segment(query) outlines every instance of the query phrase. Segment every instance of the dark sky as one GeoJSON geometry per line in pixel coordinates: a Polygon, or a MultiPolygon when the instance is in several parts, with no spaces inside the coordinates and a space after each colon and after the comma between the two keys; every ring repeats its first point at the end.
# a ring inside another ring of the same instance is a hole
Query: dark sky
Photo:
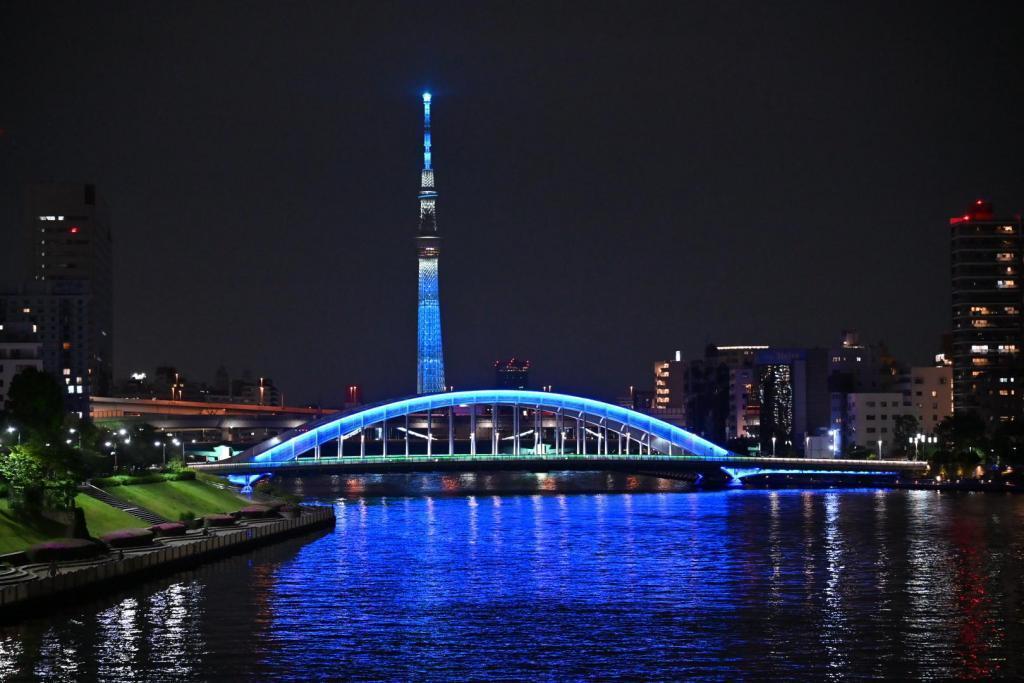
{"type": "Polygon", "coordinates": [[[990,198],[1001,212],[1024,210],[1024,47],[1021,17],[1010,4],[884,3],[474,3],[208,2],[4,3],[0,19],[0,222],[4,271],[20,265],[20,184],[45,179],[94,181],[111,206],[115,233],[116,372],[174,363],[192,378],[211,378],[217,364],[274,377],[290,402],[336,402],[345,384],[359,382],[370,400],[411,393],[415,386],[415,249],[422,88],[434,92],[434,139],[442,235],[441,294],[449,382],[462,389],[490,383],[494,358],[515,355],[533,359],[533,383],[610,398],[631,383],[650,383],[650,362],[677,349],[694,358],[708,342],[824,346],[849,326],[913,363],[930,359],[948,322],[948,219],[976,197],[990,198]]]}

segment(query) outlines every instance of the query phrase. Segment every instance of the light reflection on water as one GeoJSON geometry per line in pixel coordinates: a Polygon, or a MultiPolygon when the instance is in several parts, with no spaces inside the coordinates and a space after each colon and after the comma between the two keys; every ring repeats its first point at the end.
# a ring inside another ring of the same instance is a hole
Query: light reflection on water
{"type": "Polygon", "coordinates": [[[941,495],[931,492],[794,490],[687,493],[642,492],[497,495],[489,492],[483,475],[457,481],[472,493],[453,493],[448,479],[424,483],[430,494],[347,498],[336,502],[337,526],[332,532],[259,550],[66,610],[55,617],[0,629],[0,679],[30,677],[51,680],[383,679],[518,678],[847,678],[853,676],[960,678],[1023,675],[1022,579],[1024,498],[978,494],[941,495]]]}

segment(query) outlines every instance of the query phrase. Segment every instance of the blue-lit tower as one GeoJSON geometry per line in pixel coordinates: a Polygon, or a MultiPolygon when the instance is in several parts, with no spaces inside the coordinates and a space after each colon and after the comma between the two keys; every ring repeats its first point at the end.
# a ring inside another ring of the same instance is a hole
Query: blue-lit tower
{"type": "Polygon", "coordinates": [[[421,394],[445,391],[444,360],[440,312],[438,271],[440,247],[440,240],[436,220],[436,193],[431,156],[431,96],[429,92],[422,95],[424,110],[424,165],[421,173],[419,234],[416,239],[418,260],[418,321],[417,392],[421,394]]]}

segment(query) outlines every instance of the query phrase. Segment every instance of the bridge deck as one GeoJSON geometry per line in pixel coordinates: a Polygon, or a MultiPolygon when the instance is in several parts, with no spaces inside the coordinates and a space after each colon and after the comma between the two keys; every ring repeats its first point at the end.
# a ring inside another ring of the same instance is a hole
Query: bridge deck
{"type": "Polygon", "coordinates": [[[195,464],[190,466],[196,470],[215,474],[314,473],[367,473],[496,470],[533,471],[572,470],[581,471],[622,470],[697,471],[724,468],[814,473],[818,472],[923,475],[928,465],[918,461],[885,461],[830,459],[725,457],[712,459],[708,457],[653,454],[551,454],[513,455],[509,454],[399,455],[332,458],[305,458],[275,462],[236,462],[195,464]]]}

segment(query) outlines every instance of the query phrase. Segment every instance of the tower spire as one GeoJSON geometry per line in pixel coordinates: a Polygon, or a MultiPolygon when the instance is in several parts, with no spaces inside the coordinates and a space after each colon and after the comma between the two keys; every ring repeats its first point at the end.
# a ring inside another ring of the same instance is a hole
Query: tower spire
{"type": "Polygon", "coordinates": [[[438,272],[440,241],[436,220],[436,206],[437,192],[435,191],[430,124],[431,120],[431,94],[425,91],[422,96],[424,111],[424,158],[419,195],[420,211],[419,232],[416,239],[418,260],[418,317],[417,394],[441,392],[445,390],[444,361],[441,329],[438,272]]]}

